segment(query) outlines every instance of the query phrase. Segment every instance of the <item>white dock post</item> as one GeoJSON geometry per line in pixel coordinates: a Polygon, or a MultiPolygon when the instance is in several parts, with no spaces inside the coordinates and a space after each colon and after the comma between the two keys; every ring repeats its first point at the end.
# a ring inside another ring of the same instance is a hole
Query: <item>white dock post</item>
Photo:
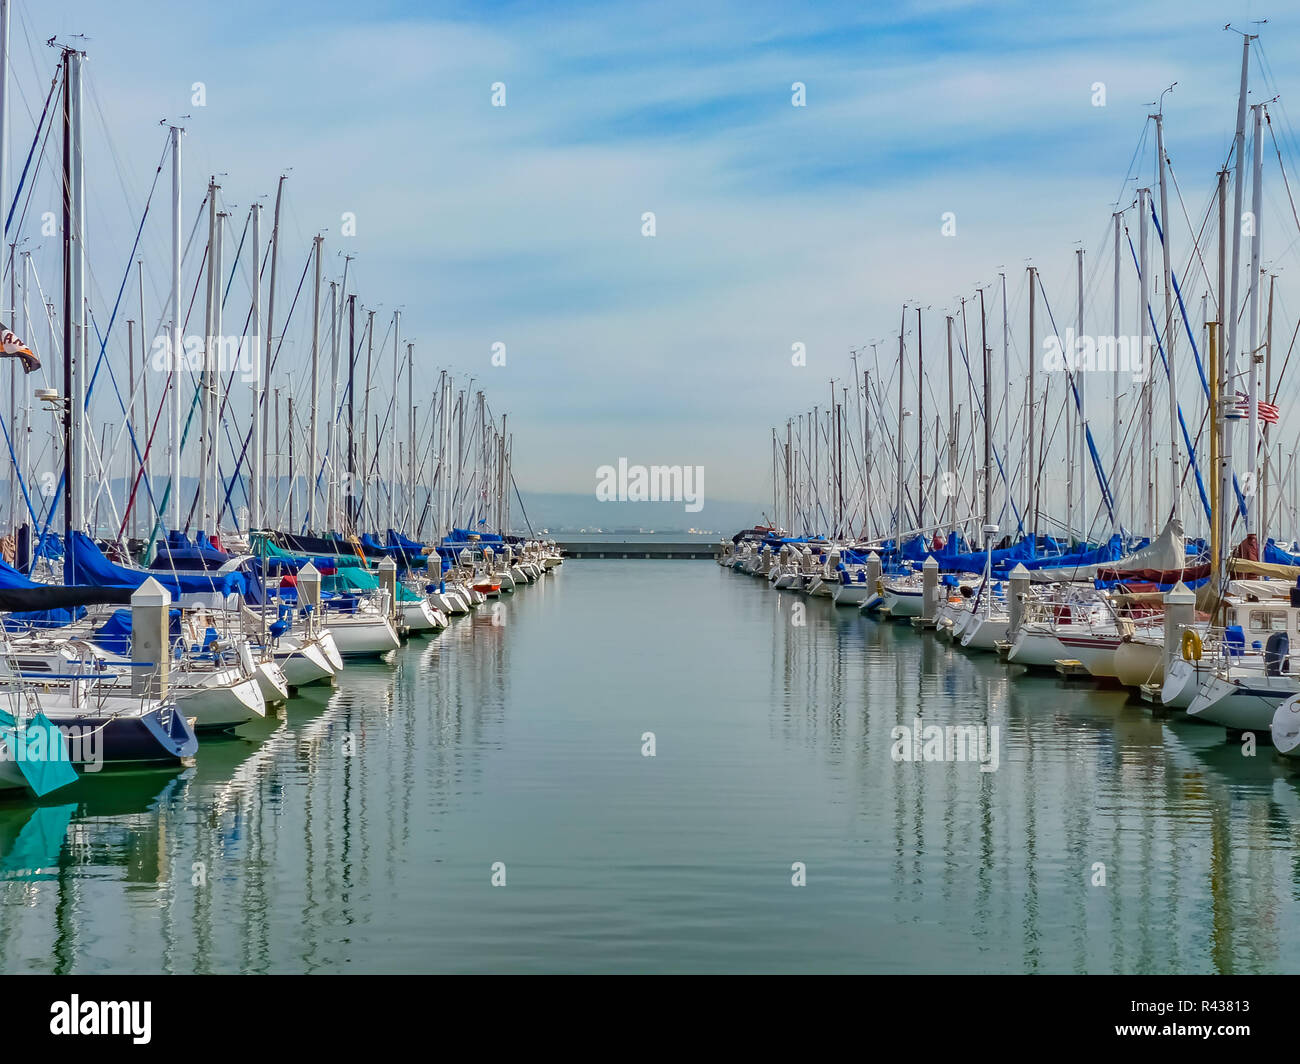
{"type": "Polygon", "coordinates": [[[171,601],[169,593],[155,578],[149,577],[135,591],[130,598],[132,632],[131,648],[133,696],[164,700],[168,693],[170,660],[169,633],[169,608],[171,601]]]}
{"type": "Polygon", "coordinates": [[[378,568],[380,586],[388,594],[388,613],[390,620],[396,622],[397,614],[397,602],[396,595],[397,581],[396,577],[397,569],[395,561],[390,557],[384,557],[380,562],[378,568]]]}
{"type": "Polygon", "coordinates": [[[1009,585],[1009,620],[1008,639],[1013,641],[1023,621],[1025,610],[1025,597],[1030,590],[1031,577],[1029,572],[1021,562],[1010,572],[1009,585]]]}

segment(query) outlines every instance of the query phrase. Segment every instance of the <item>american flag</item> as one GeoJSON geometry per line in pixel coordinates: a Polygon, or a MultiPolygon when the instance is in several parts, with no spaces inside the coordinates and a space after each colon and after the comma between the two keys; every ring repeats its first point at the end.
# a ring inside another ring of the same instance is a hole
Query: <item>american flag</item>
{"type": "MultiPolygon", "coordinates": [[[[1248,418],[1250,409],[1250,399],[1248,394],[1237,390],[1235,403],[1225,416],[1229,419],[1235,420],[1248,418]]],[[[1279,406],[1260,400],[1258,400],[1258,419],[1268,424],[1278,424],[1280,415],[1279,406]]]]}

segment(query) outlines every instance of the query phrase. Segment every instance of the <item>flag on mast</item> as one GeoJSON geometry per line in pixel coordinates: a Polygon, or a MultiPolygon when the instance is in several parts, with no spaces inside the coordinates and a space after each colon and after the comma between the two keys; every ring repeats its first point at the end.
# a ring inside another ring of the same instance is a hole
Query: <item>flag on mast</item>
{"type": "Polygon", "coordinates": [[[40,361],[30,348],[14,333],[9,329],[0,327],[0,357],[15,357],[20,359],[25,373],[30,373],[40,368],[40,361]]]}

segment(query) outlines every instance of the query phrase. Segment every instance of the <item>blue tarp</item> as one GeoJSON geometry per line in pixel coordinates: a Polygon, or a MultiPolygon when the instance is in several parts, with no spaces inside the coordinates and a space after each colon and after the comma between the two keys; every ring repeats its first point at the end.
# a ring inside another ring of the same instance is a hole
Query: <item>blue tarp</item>
{"type": "Polygon", "coordinates": [[[1265,543],[1262,560],[1268,563],[1286,565],[1300,565],[1300,555],[1290,553],[1277,546],[1273,539],[1269,538],[1265,543]]]}
{"type": "Polygon", "coordinates": [[[50,629],[66,627],[85,615],[85,607],[79,606],[74,608],[61,608],[39,611],[16,612],[5,615],[0,622],[7,631],[22,631],[34,628],[50,629]]]}
{"type": "MultiPolygon", "coordinates": [[[[132,615],[130,609],[120,609],[115,611],[103,625],[95,631],[90,641],[107,652],[125,656],[130,654],[132,631],[132,615]]],[[[172,642],[181,635],[181,611],[173,608],[169,613],[169,637],[172,642]]]]}
{"type": "Polygon", "coordinates": [[[223,574],[212,573],[192,574],[132,569],[117,565],[108,560],[90,538],[75,530],[72,535],[72,558],[65,559],[65,581],[69,584],[135,589],[151,577],[168,590],[174,600],[183,594],[247,594],[247,580],[241,572],[223,574]]]}

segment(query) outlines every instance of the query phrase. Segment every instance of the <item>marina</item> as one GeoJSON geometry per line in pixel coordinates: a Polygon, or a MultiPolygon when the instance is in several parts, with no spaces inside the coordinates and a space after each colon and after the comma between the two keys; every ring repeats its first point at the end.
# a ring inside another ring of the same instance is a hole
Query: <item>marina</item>
{"type": "MultiPolygon", "coordinates": [[[[1091,1037],[1249,1037],[1286,1015],[1249,989],[1167,989],[1164,978],[1300,972],[1300,203],[1300,141],[1286,108],[1300,19],[1166,4],[1013,12],[989,5],[640,7],[395,5],[369,13],[331,5],[155,12],[0,0],[0,954],[0,974],[13,978],[41,1035],[192,1045],[193,976],[872,974],[871,1023],[915,1014],[915,976],[956,977],[973,1013],[1031,1038],[1020,1014],[1091,1037]],[[983,976],[1112,975],[1116,980],[985,982],[983,976]],[[1146,1027],[1171,1010],[1206,1027],[1146,1027]]],[[[421,982],[284,979],[268,986],[298,1016],[363,1011],[362,1037],[429,1009],[421,982]]]]}

